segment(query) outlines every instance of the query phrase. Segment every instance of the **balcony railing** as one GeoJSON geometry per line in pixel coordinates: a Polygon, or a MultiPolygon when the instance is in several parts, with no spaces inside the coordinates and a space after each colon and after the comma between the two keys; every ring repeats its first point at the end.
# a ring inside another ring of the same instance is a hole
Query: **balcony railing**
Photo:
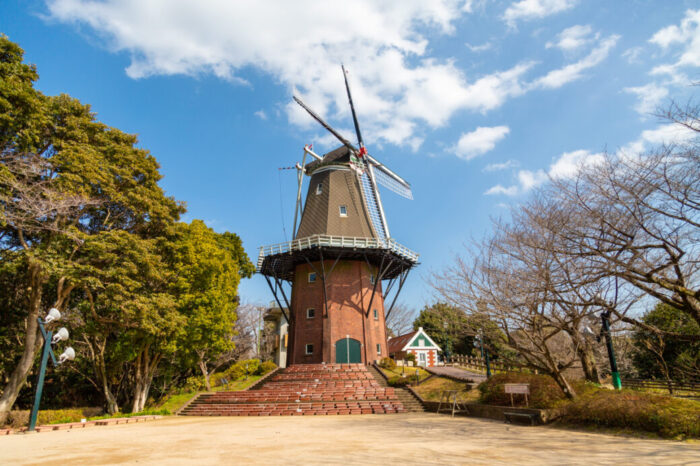
{"type": "Polygon", "coordinates": [[[364,249],[383,249],[391,251],[414,263],[418,262],[419,255],[392,239],[385,240],[373,238],[320,235],[315,235],[308,237],[301,238],[288,242],[260,247],[258,263],[258,271],[262,265],[264,258],[268,256],[294,252],[321,246],[326,247],[334,247],[364,249]]]}

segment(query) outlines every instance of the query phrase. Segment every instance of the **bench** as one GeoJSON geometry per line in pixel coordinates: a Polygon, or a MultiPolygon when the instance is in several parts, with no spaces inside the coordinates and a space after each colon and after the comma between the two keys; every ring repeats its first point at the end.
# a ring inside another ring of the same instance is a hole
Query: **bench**
{"type": "Polygon", "coordinates": [[[539,415],[534,413],[510,412],[503,412],[507,423],[515,423],[525,425],[530,425],[534,426],[540,423],[539,415]]]}

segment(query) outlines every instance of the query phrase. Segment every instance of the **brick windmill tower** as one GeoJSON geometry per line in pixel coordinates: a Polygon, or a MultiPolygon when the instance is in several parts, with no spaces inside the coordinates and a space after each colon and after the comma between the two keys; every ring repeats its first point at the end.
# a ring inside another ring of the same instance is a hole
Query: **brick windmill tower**
{"type": "Polygon", "coordinates": [[[397,194],[412,199],[411,187],[406,181],[368,154],[363,142],[351,95],[346,72],[343,67],[344,78],[358,140],[357,148],[296,97],[295,101],[342,143],[340,147],[319,157],[309,146],[305,147],[301,164],[297,164],[298,188],[294,219],[294,238],[291,242],[261,247],[256,270],[265,277],[278,305],[289,323],[289,338],[287,348],[287,364],[350,363],[370,363],[387,355],[386,322],[410,271],[418,263],[418,255],[396,242],[390,235],[377,185],[381,184],[397,194]],[[305,203],[301,198],[304,175],[310,178],[305,203]],[[297,230],[297,214],[301,215],[297,230]],[[306,164],[307,155],[313,159],[306,164]],[[393,289],[393,298],[388,297],[393,289]]]}

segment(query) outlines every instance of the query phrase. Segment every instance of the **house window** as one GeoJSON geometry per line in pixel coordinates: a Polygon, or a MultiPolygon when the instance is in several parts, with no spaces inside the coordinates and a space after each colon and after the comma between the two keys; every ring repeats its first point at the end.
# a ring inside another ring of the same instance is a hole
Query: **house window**
{"type": "Polygon", "coordinates": [[[315,309],[311,308],[310,308],[306,310],[306,315],[307,319],[311,319],[315,317],[315,309]]]}
{"type": "Polygon", "coordinates": [[[305,353],[306,355],[310,355],[313,354],[313,344],[306,344],[305,347],[305,353]]]}
{"type": "Polygon", "coordinates": [[[377,351],[377,355],[381,355],[381,346],[380,344],[376,344],[377,351]]]}
{"type": "Polygon", "coordinates": [[[314,272],[312,272],[308,274],[308,282],[310,283],[314,283],[316,280],[316,273],[314,272]]]}
{"type": "Polygon", "coordinates": [[[319,183],[316,187],[316,194],[318,195],[322,194],[323,187],[323,183],[319,183]]]}
{"type": "Polygon", "coordinates": [[[424,347],[425,345],[425,339],[421,338],[420,340],[419,338],[419,347],[424,347]]]}
{"type": "Polygon", "coordinates": [[[339,208],[339,212],[341,217],[347,217],[347,207],[344,205],[340,205],[339,208]]]}
{"type": "Polygon", "coordinates": [[[374,318],[376,320],[378,320],[378,310],[376,309],[373,310],[374,318]]]}

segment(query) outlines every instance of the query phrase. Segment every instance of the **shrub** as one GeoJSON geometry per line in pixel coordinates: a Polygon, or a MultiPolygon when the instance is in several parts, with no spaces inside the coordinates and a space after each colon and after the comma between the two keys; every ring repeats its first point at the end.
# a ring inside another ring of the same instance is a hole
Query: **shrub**
{"type": "Polygon", "coordinates": [[[241,378],[245,375],[245,368],[237,363],[227,369],[224,373],[229,382],[232,382],[241,378]]]}
{"type": "Polygon", "coordinates": [[[217,386],[222,385],[221,380],[225,378],[226,378],[226,374],[223,372],[219,372],[210,375],[210,385],[213,387],[217,386]]]}
{"type": "Polygon", "coordinates": [[[392,370],[396,368],[396,364],[394,360],[388,357],[383,357],[385,358],[382,358],[378,365],[383,368],[388,370],[392,370]]]}
{"type": "Polygon", "coordinates": [[[410,383],[412,379],[409,377],[394,376],[394,377],[389,378],[388,381],[389,386],[394,387],[404,387],[410,384],[410,383]]]}
{"type": "MultiPolygon", "coordinates": [[[[508,383],[526,383],[530,385],[529,406],[541,409],[550,408],[567,399],[564,393],[550,376],[520,373],[496,374],[477,387],[481,393],[480,402],[488,404],[506,406],[510,406],[511,402],[510,394],[506,394],[504,385],[508,383]]],[[[571,385],[575,392],[579,395],[591,390],[593,386],[582,381],[571,381],[571,385]]],[[[518,406],[525,406],[525,400],[523,395],[514,395],[514,404],[518,406]]]]}
{"type": "Polygon", "coordinates": [[[415,363],[416,359],[416,358],[415,354],[411,353],[407,353],[404,358],[406,361],[410,361],[414,363],[415,363]]]}
{"type": "Polygon", "coordinates": [[[242,365],[247,376],[248,375],[256,375],[262,362],[258,359],[249,359],[247,360],[241,361],[237,363],[242,365]]]}
{"type": "Polygon", "coordinates": [[[600,389],[592,391],[581,396],[565,407],[562,422],[579,425],[590,424],[601,426],[619,428],[628,428],[656,433],[663,437],[680,439],[700,437],[700,402],[696,401],[676,398],[629,390],[616,391],[600,389]]]}
{"type": "MultiPolygon", "coordinates": [[[[91,407],[78,408],[55,410],[40,410],[38,414],[37,425],[51,424],[73,422],[78,422],[82,419],[98,416],[104,413],[103,408],[91,407]]],[[[15,428],[26,427],[29,422],[30,410],[14,410],[10,412],[7,422],[7,425],[15,428]]]]}
{"type": "Polygon", "coordinates": [[[264,375],[276,369],[277,367],[275,363],[271,361],[266,361],[262,363],[261,363],[257,371],[257,375],[264,375]]]}
{"type": "Polygon", "coordinates": [[[184,386],[182,390],[186,392],[193,392],[200,391],[205,389],[205,382],[203,376],[192,376],[187,379],[184,386]]]}

